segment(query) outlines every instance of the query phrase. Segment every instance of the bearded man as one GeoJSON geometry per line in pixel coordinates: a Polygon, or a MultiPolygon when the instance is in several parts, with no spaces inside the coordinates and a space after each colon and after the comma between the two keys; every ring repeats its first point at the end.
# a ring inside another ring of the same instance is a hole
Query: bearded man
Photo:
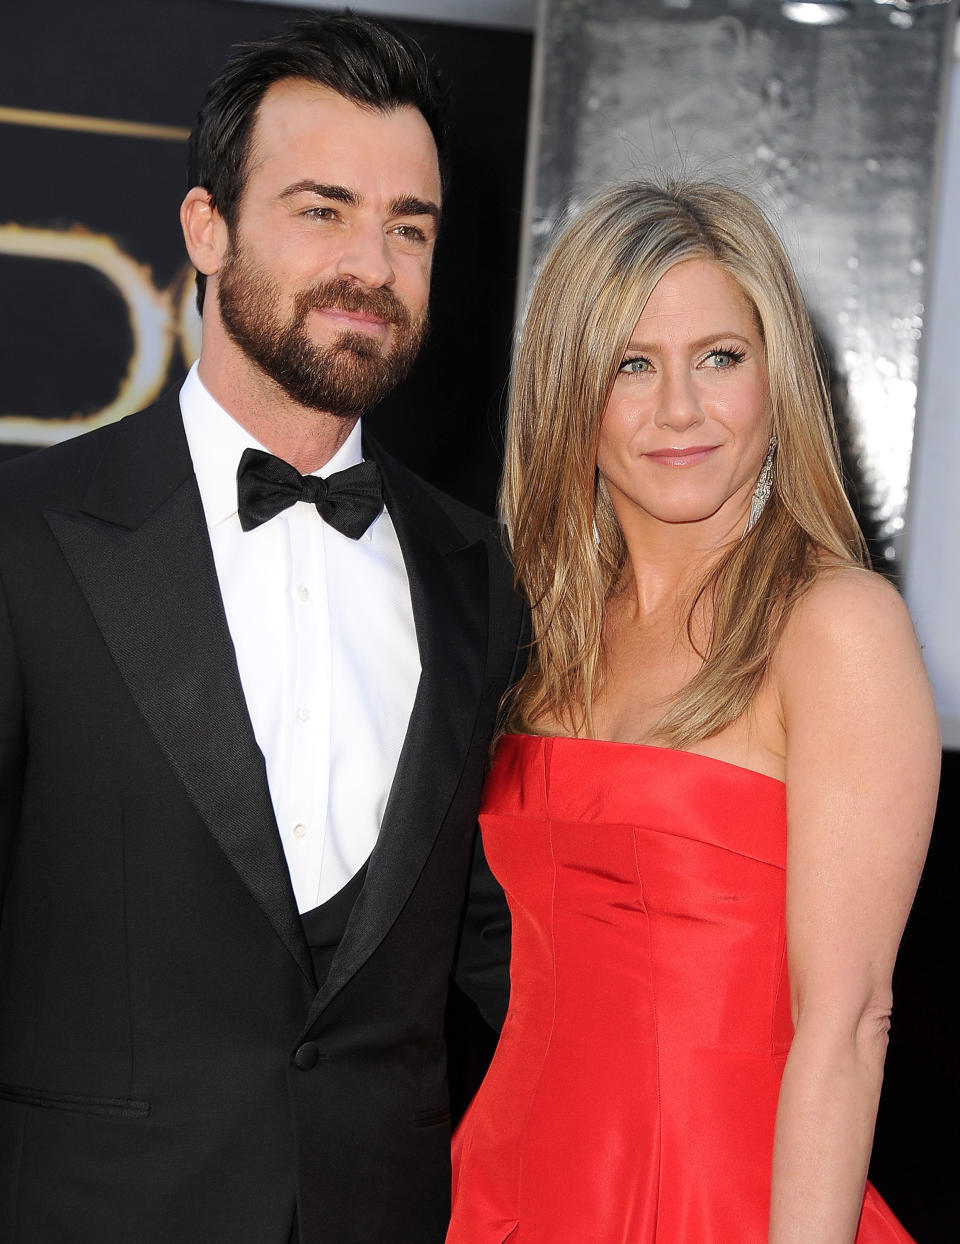
{"type": "Polygon", "coordinates": [[[180,214],[203,316],[203,353],[181,389],[144,413],[3,467],[0,497],[0,1237],[12,1244],[440,1244],[449,1207],[449,1124],[443,1022],[451,973],[496,1024],[505,1006],[508,923],[476,839],[475,820],[487,742],[517,651],[522,615],[494,525],[420,482],[361,433],[361,415],[404,377],[426,331],[431,262],[441,214],[443,135],[436,83],[419,46],[381,23],[340,13],[236,49],[209,91],[190,144],[191,185],[180,214]]]}

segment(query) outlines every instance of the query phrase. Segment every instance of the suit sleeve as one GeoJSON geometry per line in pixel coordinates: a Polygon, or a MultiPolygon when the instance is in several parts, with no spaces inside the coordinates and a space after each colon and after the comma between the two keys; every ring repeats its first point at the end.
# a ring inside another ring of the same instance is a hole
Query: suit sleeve
{"type": "MultiPolygon", "coordinates": [[[[474,843],[468,893],[454,974],[457,985],[475,1002],[486,1022],[497,1032],[501,1029],[509,1002],[510,916],[503,890],[490,871],[484,853],[481,835],[478,827],[474,843]]],[[[522,674],[526,659],[529,635],[529,616],[511,592],[502,605],[503,611],[513,622],[509,647],[510,672],[503,685],[504,689],[511,686],[522,674]]]]}
{"type": "Polygon", "coordinates": [[[458,949],[454,975],[457,984],[467,996],[471,998],[489,1026],[499,1033],[505,1018],[509,996],[510,926],[509,910],[502,889],[491,873],[485,858],[480,834],[477,830],[473,851],[469,889],[458,949]]]}
{"type": "Polygon", "coordinates": [[[7,872],[20,815],[25,753],[22,685],[18,657],[13,638],[3,585],[0,580],[0,908],[6,886],[7,872]]]}

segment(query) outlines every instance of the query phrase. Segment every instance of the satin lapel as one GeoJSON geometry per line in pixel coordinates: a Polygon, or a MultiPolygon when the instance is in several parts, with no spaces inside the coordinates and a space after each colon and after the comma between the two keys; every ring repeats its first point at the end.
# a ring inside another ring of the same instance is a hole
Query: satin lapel
{"type": "Polygon", "coordinates": [[[469,542],[418,481],[379,450],[372,450],[383,472],[388,509],[400,542],[409,579],[422,671],[405,740],[366,879],[327,978],[311,1010],[310,1022],[359,968],[389,931],[414,887],[431,850],[462,773],[480,701],[488,638],[488,561],[483,542],[469,542]]]}
{"type": "Polygon", "coordinates": [[[294,900],[269,795],[264,762],[251,728],[222,603],[199,495],[175,398],[121,423],[87,492],[81,513],[48,512],[46,518],[86,598],[111,655],[138,708],[206,825],[308,979],[312,979],[312,964],[294,900]]]}

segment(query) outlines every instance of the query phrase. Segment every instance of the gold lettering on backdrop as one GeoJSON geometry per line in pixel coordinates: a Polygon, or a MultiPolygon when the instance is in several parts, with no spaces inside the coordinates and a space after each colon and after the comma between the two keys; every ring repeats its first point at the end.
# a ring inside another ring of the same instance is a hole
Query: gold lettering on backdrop
{"type": "MultiPolygon", "coordinates": [[[[0,255],[83,264],[99,272],[116,289],[125,304],[133,340],[132,353],[115,399],[107,406],[91,414],[49,419],[18,412],[0,413],[0,442],[41,446],[51,444],[112,421],[146,405],[158,395],[165,382],[174,345],[178,341],[184,361],[190,365],[199,354],[200,326],[192,298],[194,270],[188,263],[167,289],[156,289],[150,269],[128,256],[110,236],[94,234],[80,226],[65,231],[8,224],[0,226],[0,255]]],[[[0,124],[186,143],[190,130],[182,127],[127,120],[0,106],[0,124]]]]}
{"type": "Polygon", "coordinates": [[[177,341],[188,366],[199,354],[199,319],[193,305],[193,270],[188,264],[167,289],[156,289],[150,268],[129,257],[110,236],[94,234],[78,226],[66,231],[0,224],[0,253],[34,260],[51,260],[85,265],[100,273],[117,290],[126,307],[133,343],[127,369],[114,400],[97,412],[47,419],[26,413],[0,413],[0,441],[39,446],[54,443],[115,420],[152,402],[159,394],[167,377],[172,352],[177,341]]]}
{"type": "Polygon", "coordinates": [[[185,142],[189,137],[189,130],[185,128],[158,124],[44,111],[0,106],[0,123],[92,133],[185,142]]]}

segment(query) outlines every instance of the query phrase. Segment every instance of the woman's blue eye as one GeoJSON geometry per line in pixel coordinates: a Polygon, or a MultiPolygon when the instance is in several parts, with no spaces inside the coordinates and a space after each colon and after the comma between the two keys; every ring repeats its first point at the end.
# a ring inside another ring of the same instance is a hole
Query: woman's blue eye
{"type": "Polygon", "coordinates": [[[724,350],[711,350],[706,359],[717,369],[727,369],[744,361],[745,353],[743,350],[735,349],[726,349],[724,350]]]}
{"type": "Polygon", "coordinates": [[[620,366],[620,372],[630,374],[643,372],[649,370],[651,365],[647,358],[638,356],[624,359],[620,366]]]}

